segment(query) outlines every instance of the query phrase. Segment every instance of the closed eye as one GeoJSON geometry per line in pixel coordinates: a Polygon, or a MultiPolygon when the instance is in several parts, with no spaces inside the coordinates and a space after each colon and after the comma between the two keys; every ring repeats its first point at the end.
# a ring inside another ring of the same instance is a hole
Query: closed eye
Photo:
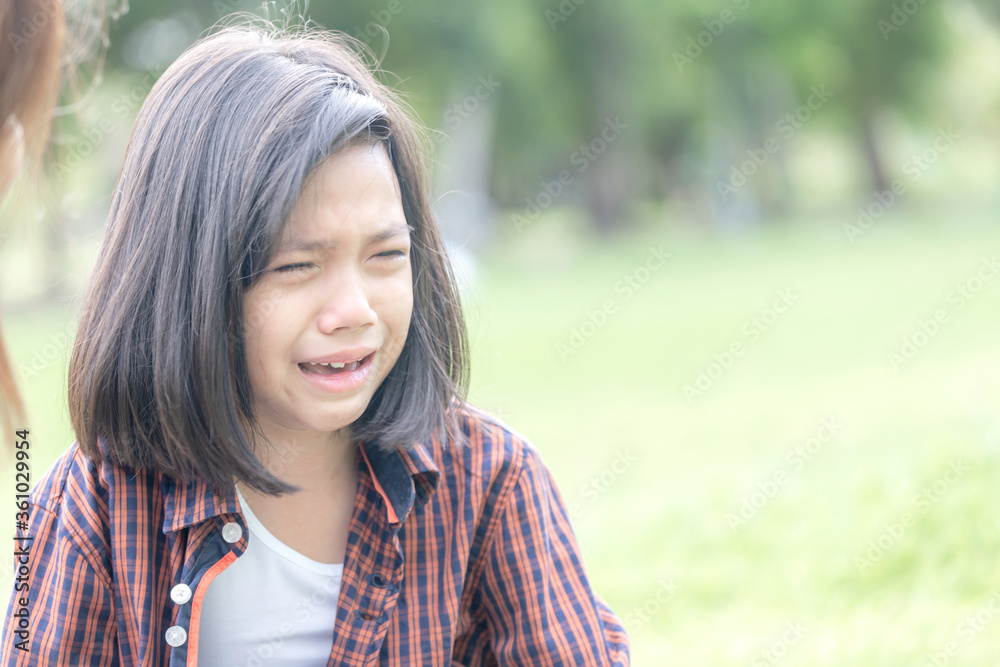
{"type": "Polygon", "coordinates": [[[275,268],[273,271],[281,273],[290,272],[307,268],[311,265],[307,263],[291,263],[293,264],[282,265],[275,268]]]}
{"type": "Polygon", "coordinates": [[[405,257],[406,253],[401,250],[390,250],[388,251],[380,252],[375,256],[380,257],[390,258],[399,257],[405,257]]]}

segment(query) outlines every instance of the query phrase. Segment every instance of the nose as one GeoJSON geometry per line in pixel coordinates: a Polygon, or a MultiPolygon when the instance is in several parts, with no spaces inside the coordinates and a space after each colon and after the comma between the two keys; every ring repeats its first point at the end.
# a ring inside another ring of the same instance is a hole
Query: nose
{"type": "Polygon", "coordinates": [[[343,276],[323,286],[322,304],[317,319],[317,326],[322,333],[331,334],[338,330],[349,330],[376,324],[378,316],[371,306],[364,281],[360,276],[343,276]]]}

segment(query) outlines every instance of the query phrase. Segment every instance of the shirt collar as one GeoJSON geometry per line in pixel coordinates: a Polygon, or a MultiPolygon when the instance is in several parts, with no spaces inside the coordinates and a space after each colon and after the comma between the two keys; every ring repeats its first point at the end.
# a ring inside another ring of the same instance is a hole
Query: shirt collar
{"type": "MultiPolygon", "coordinates": [[[[424,444],[416,443],[409,448],[386,451],[375,444],[365,442],[361,450],[376,488],[385,501],[389,523],[398,523],[405,519],[414,505],[421,506],[431,497],[437,488],[440,471],[424,444]]],[[[234,486],[223,496],[216,495],[208,484],[200,480],[181,482],[163,474],[161,481],[164,504],[164,520],[162,529],[164,533],[174,532],[218,515],[240,512],[234,486]]]]}
{"type": "Polygon", "coordinates": [[[168,533],[188,527],[218,515],[239,512],[239,507],[235,491],[235,485],[223,496],[216,495],[208,484],[201,480],[185,482],[178,481],[167,475],[163,475],[161,484],[164,500],[164,513],[163,532],[168,533]]]}
{"type": "Polygon", "coordinates": [[[415,504],[418,507],[426,503],[436,490],[440,476],[439,469],[424,445],[416,442],[409,448],[398,448],[387,451],[375,444],[365,442],[361,451],[371,473],[374,485],[386,504],[387,518],[390,524],[402,523],[415,504]]]}

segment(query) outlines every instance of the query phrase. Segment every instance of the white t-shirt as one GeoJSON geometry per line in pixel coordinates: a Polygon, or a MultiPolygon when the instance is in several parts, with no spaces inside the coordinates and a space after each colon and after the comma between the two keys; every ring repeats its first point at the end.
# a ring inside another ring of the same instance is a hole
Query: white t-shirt
{"type": "Polygon", "coordinates": [[[211,581],[202,602],[198,644],[198,664],[216,667],[230,667],[267,664],[284,667],[310,667],[327,664],[332,648],[334,622],[344,564],[325,564],[309,559],[275,538],[253,514],[237,486],[237,494],[249,531],[246,552],[211,581]]]}

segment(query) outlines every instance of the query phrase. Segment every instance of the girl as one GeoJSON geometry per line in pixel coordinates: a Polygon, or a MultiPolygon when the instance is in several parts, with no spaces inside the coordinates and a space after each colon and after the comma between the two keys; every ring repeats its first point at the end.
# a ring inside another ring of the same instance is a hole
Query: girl
{"type": "Polygon", "coordinates": [[[326,34],[272,36],[250,29],[228,29],[192,47],[162,75],[139,113],[112,204],[106,236],[82,314],[69,371],[71,417],[78,439],[32,491],[25,589],[14,591],[3,637],[2,665],[584,665],[626,665],[629,645],[621,623],[589,586],[563,504],[539,455],[521,436],[463,402],[468,348],[449,265],[425,195],[415,126],[341,38],[326,34]]]}

